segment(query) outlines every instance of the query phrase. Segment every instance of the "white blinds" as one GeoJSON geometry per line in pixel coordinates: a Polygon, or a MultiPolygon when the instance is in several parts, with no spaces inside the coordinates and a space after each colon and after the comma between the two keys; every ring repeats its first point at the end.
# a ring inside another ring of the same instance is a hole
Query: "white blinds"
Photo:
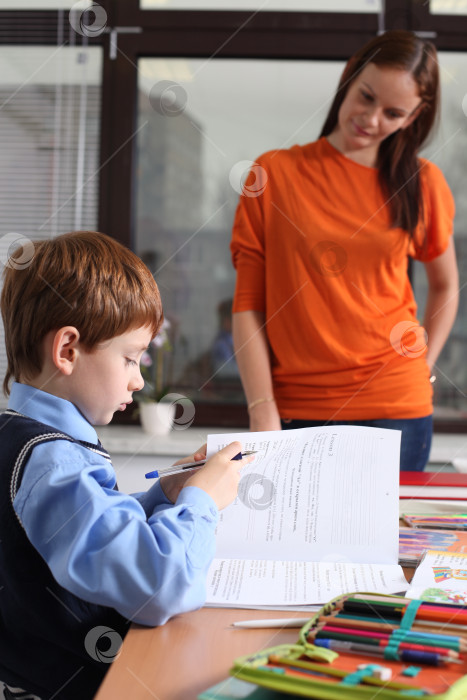
{"type": "MultiPolygon", "coordinates": [[[[93,229],[97,228],[98,206],[101,51],[101,47],[40,47],[2,46],[0,50],[0,250],[0,273],[13,238],[12,233],[31,239],[43,239],[76,229],[93,229]]],[[[3,327],[0,327],[0,385],[3,380],[6,367],[3,327]]],[[[6,400],[0,391],[0,407],[6,406],[6,400]]]]}

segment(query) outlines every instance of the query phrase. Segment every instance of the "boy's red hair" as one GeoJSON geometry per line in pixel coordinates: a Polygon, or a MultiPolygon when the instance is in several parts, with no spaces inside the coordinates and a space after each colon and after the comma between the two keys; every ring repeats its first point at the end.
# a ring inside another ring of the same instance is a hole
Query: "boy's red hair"
{"type": "Polygon", "coordinates": [[[9,383],[12,377],[18,381],[28,380],[39,374],[42,368],[42,341],[48,332],[68,325],[76,327],[80,334],[80,341],[87,350],[91,351],[101,342],[143,326],[148,326],[154,337],[163,319],[162,306],[158,287],[151,273],[138,256],[115,240],[101,233],[90,231],[79,231],[62,235],[52,239],[33,242],[34,254],[30,263],[26,266],[16,264],[22,253],[21,248],[12,255],[5,268],[4,284],[1,296],[1,310],[3,319],[8,366],[3,386],[5,394],[9,394],[9,383]]]}

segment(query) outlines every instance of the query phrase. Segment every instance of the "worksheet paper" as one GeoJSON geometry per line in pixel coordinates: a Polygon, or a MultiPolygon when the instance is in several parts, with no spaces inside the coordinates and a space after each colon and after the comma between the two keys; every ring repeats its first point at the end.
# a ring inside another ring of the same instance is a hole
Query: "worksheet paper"
{"type": "Polygon", "coordinates": [[[217,529],[216,557],[208,573],[207,605],[295,605],[323,603],[342,593],[358,590],[388,593],[405,591],[408,586],[398,561],[399,525],[399,469],[400,431],[355,426],[327,426],[283,431],[208,435],[208,457],[234,440],[241,442],[243,451],[257,450],[254,461],[242,470],[237,499],[221,512],[217,529]]]}

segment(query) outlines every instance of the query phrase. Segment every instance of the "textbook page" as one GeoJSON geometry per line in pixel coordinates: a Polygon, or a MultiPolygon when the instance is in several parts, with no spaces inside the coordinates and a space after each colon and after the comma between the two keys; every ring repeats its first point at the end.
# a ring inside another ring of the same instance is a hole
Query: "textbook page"
{"type": "Polygon", "coordinates": [[[368,591],[385,594],[402,593],[409,587],[401,567],[395,564],[358,564],[323,562],[310,562],[234,559],[215,559],[209,570],[207,580],[207,606],[248,607],[276,606],[276,609],[285,609],[289,606],[324,604],[335,597],[354,591],[368,591]]]}
{"type": "Polygon", "coordinates": [[[467,554],[459,552],[450,552],[427,550],[416,570],[406,597],[419,599],[429,602],[446,604],[467,605],[467,554]]]}
{"type": "Polygon", "coordinates": [[[400,431],[376,428],[343,425],[290,430],[208,435],[207,457],[236,439],[240,442],[243,450],[258,450],[254,460],[242,470],[237,499],[220,513],[217,531],[216,558],[381,564],[397,564],[399,541],[399,473],[400,431]]]}

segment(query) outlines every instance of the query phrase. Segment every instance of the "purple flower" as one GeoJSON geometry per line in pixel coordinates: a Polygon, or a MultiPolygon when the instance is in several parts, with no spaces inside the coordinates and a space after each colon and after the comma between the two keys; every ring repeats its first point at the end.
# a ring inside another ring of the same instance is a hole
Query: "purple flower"
{"type": "Polygon", "coordinates": [[[170,328],[170,322],[165,318],[158,333],[155,337],[150,343],[156,348],[164,348],[168,350],[171,349],[170,344],[169,337],[167,332],[170,328]]]}
{"type": "Polygon", "coordinates": [[[171,352],[173,348],[170,337],[168,332],[171,327],[170,322],[165,319],[162,324],[156,337],[151,341],[147,350],[143,354],[141,358],[141,372],[145,382],[145,385],[139,396],[139,400],[151,400],[159,401],[167,392],[170,388],[171,381],[172,363],[164,357],[171,352]]]}
{"type": "Polygon", "coordinates": [[[141,365],[144,367],[150,367],[153,365],[153,361],[149,352],[145,351],[144,351],[142,356],[141,357],[141,365]]]}

